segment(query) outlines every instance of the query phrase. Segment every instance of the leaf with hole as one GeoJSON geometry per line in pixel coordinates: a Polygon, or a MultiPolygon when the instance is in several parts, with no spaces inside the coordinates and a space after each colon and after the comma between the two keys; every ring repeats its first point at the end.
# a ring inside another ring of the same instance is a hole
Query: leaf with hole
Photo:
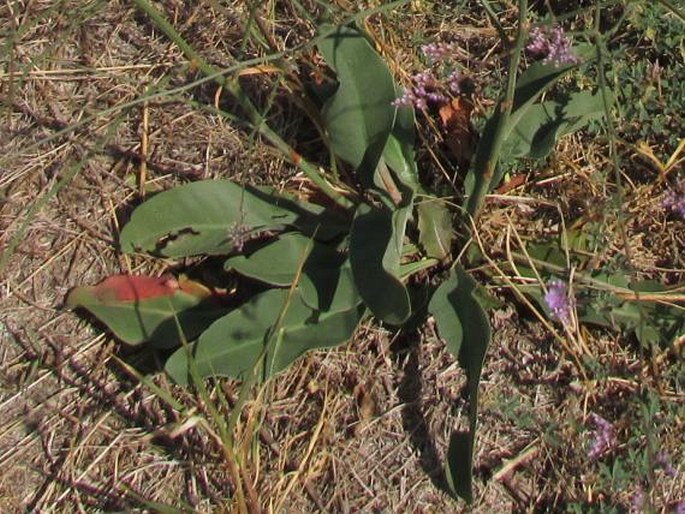
{"type": "Polygon", "coordinates": [[[167,257],[181,257],[204,254],[209,255],[230,254],[234,249],[236,232],[257,234],[266,231],[281,231],[293,226],[308,235],[316,234],[317,238],[324,239],[337,236],[347,230],[345,222],[322,207],[275,195],[272,190],[243,186],[227,180],[209,180],[182,185],[154,196],[135,209],[131,218],[122,231],[119,241],[123,252],[129,253],[143,251],[167,257]]]}

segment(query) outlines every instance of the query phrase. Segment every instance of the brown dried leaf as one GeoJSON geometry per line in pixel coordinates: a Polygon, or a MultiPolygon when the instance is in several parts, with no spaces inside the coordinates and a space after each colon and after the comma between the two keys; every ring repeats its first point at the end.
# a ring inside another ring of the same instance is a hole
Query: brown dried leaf
{"type": "Polygon", "coordinates": [[[471,101],[462,97],[453,98],[450,103],[444,105],[439,109],[439,113],[444,131],[444,140],[450,152],[459,163],[466,163],[470,162],[474,154],[477,141],[477,136],[471,124],[471,117],[474,107],[471,101]]]}

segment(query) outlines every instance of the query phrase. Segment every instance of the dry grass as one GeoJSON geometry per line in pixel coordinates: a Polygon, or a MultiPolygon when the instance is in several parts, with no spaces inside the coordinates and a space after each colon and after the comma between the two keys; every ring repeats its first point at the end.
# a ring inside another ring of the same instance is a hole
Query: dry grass
{"type": "MultiPolygon", "coordinates": [[[[155,501],[184,511],[227,512],[235,511],[236,471],[221,442],[211,414],[197,396],[173,385],[159,372],[152,379],[172,400],[138,381],[118,359],[155,367],[151,355],[132,353],[61,307],[68,289],[120,272],[161,273],[160,265],[142,257],[126,258],[116,250],[117,229],[140,198],[139,182],[144,172],[147,192],[189,179],[223,177],[250,182],[294,184],[300,180],[278,155],[242,126],[192,106],[189,97],[211,104],[215,90],[207,84],[145,102],[140,99],[151,92],[188,86],[198,75],[182,56],[129,2],[6,2],[0,9],[0,25],[7,51],[0,77],[2,136],[0,143],[0,242],[4,254],[20,236],[0,281],[0,512],[120,511],[146,507],[162,511],[155,501]]],[[[235,431],[237,469],[250,511],[295,512],[462,512],[466,507],[443,494],[439,466],[451,429],[463,423],[461,393],[464,377],[431,328],[401,337],[368,324],[343,349],[309,355],[252,396],[235,431]]],[[[588,412],[628,409],[630,396],[647,387],[679,410],[675,425],[662,430],[662,446],[681,459],[685,401],[671,355],[662,354],[643,360],[640,351],[611,333],[581,331],[585,343],[605,373],[599,379],[585,380],[587,369],[523,307],[495,312],[495,336],[483,375],[474,512],[562,511],[572,501],[592,503],[598,499],[592,485],[598,472],[586,459],[588,412]]],[[[504,255],[506,227],[530,237],[556,224],[542,203],[553,201],[572,223],[574,202],[591,194],[590,203],[608,197],[596,170],[607,163],[604,151],[571,141],[551,180],[511,192],[537,203],[493,202],[481,234],[494,255],[504,255]]],[[[464,63],[486,79],[492,72],[497,33],[486,21],[467,15],[451,18],[413,6],[415,18],[398,17],[399,28],[376,18],[369,27],[394,52],[397,75],[411,65],[408,23],[424,36],[463,34],[464,63]]],[[[260,53],[252,46],[242,47],[247,9],[213,2],[187,3],[168,0],[159,4],[196,49],[217,66],[229,66],[235,57],[260,53]]],[[[627,191],[628,235],[638,270],[666,280],[682,279],[682,224],[648,213],[656,186],[644,183],[627,191]]],[[[312,27],[287,1],[263,12],[276,51],[308,40],[312,27]]],[[[654,499],[659,508],[683,496],[685,473],[660,481],[654,499]]],[[[228,413],[219,398],[235,403],[240,384],[222,381],[210,384],[210,395],[222,415],[228,413]]],[[[274,106],[274,117],[287,134],[302,131],[302,120],[285,105],[274,106]]],[[[606,249],[608,256],[622,250],[619,236],[606,249]]],[[[505,287],[492,290],[509,301],[512,293],[505,287]]],[[[617,495],[627,506],[630,490],[617,495]]],[[[441,170],[438,157],[426,166],[441,170]]]]}

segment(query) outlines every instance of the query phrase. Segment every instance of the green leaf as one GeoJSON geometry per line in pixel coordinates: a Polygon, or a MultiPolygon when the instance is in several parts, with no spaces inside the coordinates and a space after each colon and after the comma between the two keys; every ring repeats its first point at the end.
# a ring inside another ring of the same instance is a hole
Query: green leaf
{"type": "Polygon", "coordinates": [[[247,276],[268,284],[285,287],[290,285],[296,277],[298,271],[304,261],[306,261],[315,244],[320,244],[299,233],[287,233],[281,235],[273,241],[268,243],[248,256],[244,255],[237,255],[226,260],[224,266],[227,270],[232,269],[243,275],[247,276]]]}
{"type": "Polygon", "coordinates": [[[525,107],[533,104],[540,96],[544,92],[570,71],[578,67],[576,64],[568,64],[557,66],[551,63],[546,64],[541,61],[534,63],[523,73],[518,78],[514,95],[514,100],[512,110],[512,122],[515,126],[521,117],[525,116],[525,107]],[[515,118],[514,113],[518,113],[515,118]]]}
{"type": "Polygon", "coordinates": [[[415,117],[413,109],[405,108],[396,108],[396,114],[395,121],[382,155],[382,159],[395,173],[403,184],[409,188],[414,192],[420,191],[421,188],[418,176],[418,171],[416,163],[414,146],[415,142],[415,117]]]}
{"type": "MultiPolygon", "coordinates": [[[[580,91],[570,95],[567,101],[562,104],[564,117],[566,124],[563,128],[562,135],[570,134],[584,127],[592,120],[602,119],[606,113],[606,109],[602,92],[600,91],[594,94],[589,91],[580,91]]],[[[615,97],[612,91],[606,90],[607,96],[606,100],[609,108],[614,104],[615,97]]]]}
{"type": "Polygon", "coordinates": [[[553,149],[558,138],[558,134],[564,121],[561,111],[561,105],[556,102],[544,102],[546,103],[531,105],[525,116],[517,125],[512,127],[508,138],[504,141],[501,154],[502,158],[515,157],[521,157],[542,158],[549,154],[553,149]]]}
{"type": "Polygon", "coordinates": [[[516,157],[542,158],[548,155],[553,149],[557,141],[562,137],[582,128],[592,120],[602,118],[605,113],[604,101],[601,93],[593,94],[589,91],[581,91],[570,95],[564,102],[556,102],[552,101],[531,105],[527,110],[526,114],[515,126],[511,126],[511,130],[503,145],[502,152],[503,158],[516,157]]]}
{"type": "MultiPolygon", "coordinates": [[[[493,155],[497,149],[498,143],[495,138],[503,110],[503,98],[495,107],[484,128],[470,169],[465,180],[466,209],[471,216],[477,212],[482,196],[479,192],[492,190],[501,180],[503,171],[492,163],[498,163],[500,155],[493,155]]],[[[506,141],[514,129],[527,114],[529,109],[537,100],[543,92],[547,90],[566,74],[574,69],[579,65],[571,64],[560,66],[539,62],[533,64],[518,78],[514,95],[512,109],[507,124],[500,135],[502,141],[506,141]]],[[[579,45],[573,48],[575,54],[584,58],[592,56],[592,47],[588,45],[579,45]]]]}
{"type": "Polygon", "coordinates": [[[106,279],[96,286],[81,286],[70,291],[65,304],[72,309],[80,307],[86,309],[106,325],[121,340],[131,345],[137,345],[146,342],[161,348],[170,348],[180,345],[183,340],[191,340],[195,338],[214,321],[228,312],[204,286],[181,277],[177,282],[174,278],[160,278],[141,276],[117,275],[106,279]]]}
{"type": "Polygon", "coordinates": [[[288,227],[296,227],[308,235],[316,234],[316,238],[325,239],[343,233],[347,230],[345,222],[321,207],[277,196],[271,190],[242,186],[227,180],[211,180],[186,184],[154,196],[135,209],[130,221],[123,229],[120,238],[121,249],[126,253],[145,251],[168,257],[182,257],[201,254],[216,255],[232,253],[234,246],[233,235],[237,230],[243,233],[258,233],[264,231],[280,231],[288,227]]]}
{"type": "Polygon", "coordinates": [[[323,311],[343,311],[348,310],[360,304],[362,300],[355,284],[350,261],[342,255],[329,247],[321,245],[314,248],[305,266],[299,286],[303,302],[313,309],[323,311]]]}
{"type": "Polygon", "coordinates": [[[431,298],[428,309],[435,319],[438,326],[440,337],[445,341],[447,348],[455,357],[459,356],[464,336],[464,332],[461,321],[457,313],[457,307],[455,306],[458,284],[458,278],[456,274],[452,273],[448,279],[446,280],[436,289],[431,298]]]}
{"type": "Polygon", "coordinates": [[[445,339],[449,350],[458,356],[459,364],[466,371],[469,402],[469,434],[458,432],[452,435],[446,461],[446,476],[452,493],[461,497],[468,501],[472,501],[472,460],[477,423],[478,389],[482,367],[491,336],[490,327],[487,317],[481,305],[476,283],[462,268],[458,268],[435,292],[429,304],[429,311],[434,316],[439,334],[445,339]]]}
{"type": "Polygon", "coordinates": [[[418,223],[419,233],[419,241],[427,256],[442,260],[447,258],[450,254],[452,244],[454,240],[455,234],[452,224],[452,217],[446,205],[442,202],[435,198],[431,198],[423,200],[417,204],[418,223]]]}
{"type": "Polygon", "coordinates": [[[400,269],[400,260],[406,224],[410,211],[410,206],[393,211],[372,207],[362,203],[358,208],[352,225],[350,247],[350,259],[355,285],[366,305],[377,318],[392,325],[399,325],[407,319],[412,311],[408,292],[399,277],[400,269]]]}
{"type": "Polygon", "coordinates": [[[348,310],[358,305],[362,301],[354,285],[350,264],[344,252],[333,246],[317,242],[299,233],[286,233],[248,256],[239,255],[228,259],[225,263],[225,269],[233,269],[242,274],[268,284],[283,287],[291,285],[295,279],[298,271],[302,265],[302,271],[298,286],[304,303],[314,310],[327,311],[339,311],[348,310]]]}
{"type": "Polygon", "coordinates": [[[463,431],[453,431],[450,435],[450,439],[448,448],[445,459],[445,475],[447,483],[451,493],[462,498],[469,503],[473,502],[472,481],[473,455],[473,438],[469,432],[463,431]]]}
{"type": "Polygon", "coordinates": [[[177,350],[167,361],[165,370],[178,383],[184,385],[189,382],[189,353],[194,361],[194,365],[200,377],[223,376],[243,378],[262,361],[264,365],[262,376],[268,378],[283,370],[307,351],[317,348],[329,348],[347,341],[353,334],[361,317],[362,309],[358,307],[338,312],[318,312],[305,305],[297,292],[288,300],[289,289],[273,289],[260,294],[211,325],[200,337],[197,342],[177,350]],[[273,334],[274,326],[285,308],[285,314],[277,332],[273,334]]]}
{"type": "Polygon", "coordinates": [[[493,159],[496,148],[496,132],[502,116],[501,103],[495,107],[495,109],[492,114],[485,124],[478,143],[472,164],[469,169],[465,178],[464,185],[466,200],[466,210],[469,215],[473,216],[477,211],[481,200],[477,192],[485,189],[489,190],[493,188],[495,184],[494,178],[496,170],[492,169],[494,160],[493,159]]]}
{"type": "Polygon", "coordinates": [[[336,72],[340,85],[336,92],[323,107],[322,116],[329,133],[332,147],[335,154],[352,165],[359,173],[359,179],[364,187],[372,187],[377,164],[384,150],[395,120],[395,108],[390,104],[396,97],[393,79],[384,61],[361,32],[355,28],[342,26],[320,42],[318,48],[329,66],[336,72]]]}

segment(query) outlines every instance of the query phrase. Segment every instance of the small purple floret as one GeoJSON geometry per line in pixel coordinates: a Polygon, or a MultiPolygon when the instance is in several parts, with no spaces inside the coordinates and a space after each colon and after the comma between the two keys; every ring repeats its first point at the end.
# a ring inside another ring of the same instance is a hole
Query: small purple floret
{"type": "Polygon", "coordinates": [[[632,514],[639,514],[643,513],[644,509],[645,499],[645,494],[643,489],[639,488],[632,497],[630,511],[628,511],[632,514]]]}
{"type": "Polygon", "coordinates": [[[571,326],[572,317],[573,303],[568,295],[567,285],[560,280],[556,279],[549,282],[547,292],[544,298],[547,305],[554,317],[567,326],[571,326]]]}
{"type": "Polygon", "coordinates": [[[656,457],[656,462],[657,466],[661,467],[668,476],[674,478],[676,477],[677,473],[674,467],[671,462],[670,457],[664,452],[659,452],[656,457]]]}
{"type": "Polygon", "coordinates": [[[530,41],[526,48],[528,52],[537,57],[544,57],[543,64],[549,64],[550,63],[557,67],[568,64],[576,64],[580,62],[579,58],[573,54],[571,41],[567,36],[563,28],[559,25],[552,27],[535,27],[530,33],[530,41]]]}
{"type": "Polygon", "coordinates": [[[448,100],[447,96],[440,92],[441,84],[432,71],[427,70],[416,74],[412,78],[413,86],[405,91],[402,96],[393,101],[392,105],[396,107],[408,107],[412,106],[418,109],[426,109],[429,101],[436,103],[446,103],[448,100]]]}
{"type": "Polygon", "coordinates": [[[451,58],[454,51],[454,45],[450,43],[437,42],[439,43],[432,43],[421,46],[421,50],[431,63],[436,63],[451,58]]]}
{"type": "Polygon", "coordinates": [[[662,202],[663,207],[670,210],[685,219],[685,179],[681,179],[665,196],[662,202]]]}
{"type": "Polygon", "coordinates": [[[613,425],[608,421],[602,417],[592,412],[590,416],[597,429],[594,432],[592,443],[588,452],[589,457],[594,460],[601,457],[615,445],[615,438],[613,425]]]}
{"type": "Polygon", "coordinates": [[[454,71],[447,77],[447,81],[448,87],[451,92],[456,95],[461,94],[462,90],[461,82],[464,77],[460,72],[454,71]]]}

